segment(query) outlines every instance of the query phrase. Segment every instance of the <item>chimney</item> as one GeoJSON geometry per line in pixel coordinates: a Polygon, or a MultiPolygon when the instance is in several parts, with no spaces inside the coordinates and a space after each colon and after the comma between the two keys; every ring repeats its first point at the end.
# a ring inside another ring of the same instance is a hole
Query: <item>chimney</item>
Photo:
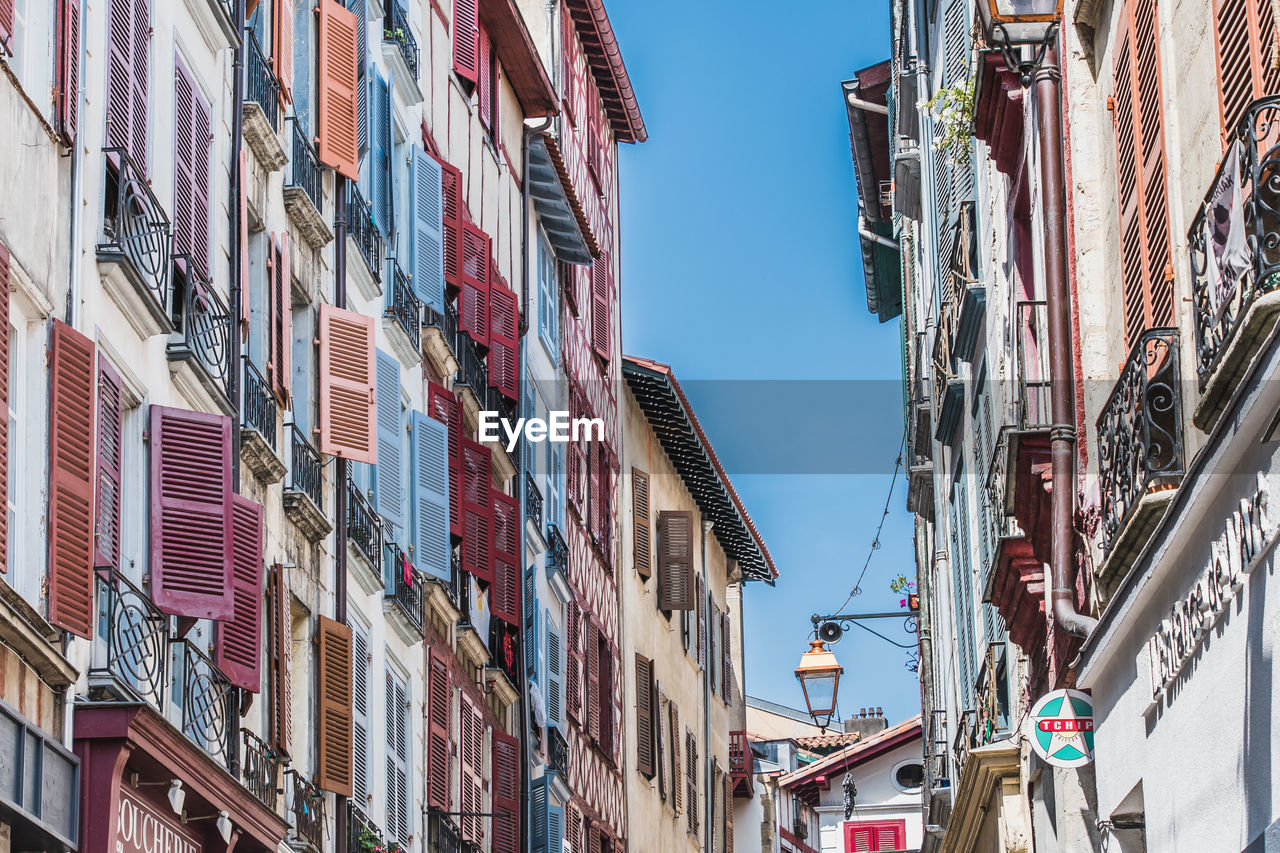
{"type": "Polygon", "coordinates": [[[844,732],[849,733],[859,733],[860,739],[865,740],[871,737],[887,728],[887,722],[883,715],[882,707],[873,708],[861,708],[857,716],[853,716],[844,720],[844,732]]]}

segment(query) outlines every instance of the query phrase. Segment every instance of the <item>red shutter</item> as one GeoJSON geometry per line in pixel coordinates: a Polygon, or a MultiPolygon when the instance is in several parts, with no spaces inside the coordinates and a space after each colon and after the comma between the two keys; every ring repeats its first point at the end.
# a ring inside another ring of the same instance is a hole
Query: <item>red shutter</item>
{"type": "Polygon", "coordinates": [[[294,27],[293,12],[293,4],[287,0],[279,0],[274,5],[274,33],[272,55],[272,66],[280,86],[280,97],[283,102],[292,102],[293,66],[293,31],[294,27]]]}
{"type": "Polygon", "coordinates": [[[492,736],[492,793],[494,818],[492,823],[494,839],[492,849],[493,853],[517,853],[521,852],[520,809],[519,805],[521,752],[518,740],[494,729],[492,736]]]}
{"type": "Polygon", "coordinates": [[[272,294],[274,305],[272,326],[270,333],[272,344],[271,365],[272,382],[276,396],[283,408],[289,405],[291,375],[292,317],[290,257],[289,237],[287,232],[281,232],[274,237],[272,249],[274,256],[272,283],[272,294]]]}
{"type": "Polygon", "coordinates": [[[373,318],[325,304],[321,306],[319,322],[319,397],[320,451],[325,454],[341,456],[353,461],[376,464],[376,408],[374,324],[373,318]]]}
{"type": "Polygon", "coordinates": [[[590,533],[594,541],[598,543],[602,542],[602,519],[604,502],[603,481],[602,449],[599,443],[588,441],[586,445],[588,468],[588,520],[590,533]]]}
{"type": "Polygon", "coordinates": [[[490,385],[496,388],[510,401],[517,402],[519,395],[519,343],[518,339],[519,311],[517,295],[500,282],[490,289],[490,352],[488,358],[490,385]]]}
{"type": "Polygon", "coordinates": [[[451,758],[449,713],[450,709],[450,682],[448,666],[444,658],[431,648],[429,659],[429,674],[428,742],[427,749],[428,768],[427,791],[429,805],[444,810],[450,809],[449,783],[451,758]]]}
{"type": "Polygon", "coordinates": [[[241,291],[240,320],[240,332],[243,339],[247,339],[250,324],[251,302],[249,251],[248,183],[247,149],[241,148],[238,158],[238,195],[240,287],[241,291]]]}
{"type": "Polygon", "coordinates": [[[649,478],[647,473],[632,467],[632,487],[633,541],[633,554],[635,571],[642,579],[647,581],[651,574],[652,561],[649,498],[649,478]]]}
{"type": "Polygon", "coordinates": [[[892,821],[851,821],[844,824],[845,853],[858,853],[880,851],[897,851],[905,848],[905,820],[892,821]]]}
{"type": "Polygon", "coordinates": [[[261,691],[261,648],[263,557],[263,506],[241,495],[233,495],[233,592],[235,611],[233,619],[215,623],[214,662],[236,686],[254,693],[261,691]]]}
{"type": "Polygon", "coordinates": [[[567,657],[566,690],[566,709],[569,716],[580,723],[584,722],[582,711],[582,649],[581,612],[576,600],[570,600],[565,606],[567,657]]]}
{"type": "Polygon", "coordinates": [[[151,491],[151,590],[154,603],[161,611],[185,617],[227,620],[233,618],[232,559],[231,419],[227,417],[152,405],[150,415],[151,491]]]}
{"type": "Polygon", "coordinates": [[[450,298],[460,289],[461,264],[460,240],[463,221],[461,213],[463,207],[462,196],[462,178],[460,169],[436,157],[442,169],[443,221],[446,284],[450,298]]]}
{"type": "Polygon", "coordinates": [[[724,805],[725,844],[724,849],[725,853],[734,853],[734,815],[735,807],[732,777],[726,773],[723,777],[724,785],[722,794],[724,805]]]}
{"type": "MultiPolygon", "coordinates": [[[[9,476],[9,404],[10,390],[9,386],[10,310],[9,284],[10,280],[10,256],[7,247],[0,243],[0,482],[6,490],[6,500],[9,476]]],[[[0,514],[0,573],[7,572],[8,517],[7,506],[0,514]]]]}
{"type": "Polygon", "coordinates": [[[464,569],[487,582],[492,583],[493,518],[490,497],[490,449],[465,437],[462,442],[461,455],[462,479],[461,510],[463,518],[464,534],[462,549],[462,564],[464,569]]]}
{"type": "MultiPolygon", "coordinates": [[[[94,539],[94,566],[100,569],[119,568],[123,403],[121,379],[103,355],[99,355],[98,362],[97,413],[98,441],[96,488],[96,517],[94,539]]],[[[5,420],[7,429],[7,409],[5,420]]]]}
{"type": "Polygon", "coordinates": [[[588,620],[586,634],[587,690],[586,701],[587,729],[592,739],[599,742],[601,734],[601,710],[602,706],[600,676],[600,650],[599,629],[593,620],[588,620]]]}
{"type": "Polygon", "coordinates": [[[95,378],[94,342],[55,319],[52,330],[52,361],[50,369],[49,484],[49,621],[85,639],[92,637],[94,592],[93,571],[94,426],[95,378]]]}
{"type": "Polygon", "coordinates": [[[520,506],[517,500],[496,490],[491,490],[491,499],[494,537],[492,556],[492,583],[491,605],[493,614],[514,627],[520,624],[520,597],[521,587],[519,567],[520,517],[520,506]]]}
{"type": "Polygon", "coordinates": [[[448,450],[449,473],[450,528],[453,540],[462,541],[463,531],[460,497],[462,477],[461,473],[462,433],[461,408],[459,399],[446,388],[435,383],[429,383],[429,410],[432,417],[448,426],[449,438],[448,450]]]}
{"type": "Polygon", "coordinates": [[[353,733],[352,632],[350,627],[321,615],[317,625],[318,679],[318,716],[317,725],[319,742],[316,783],[322,789],[348,798],[353,792],[353,733]]]}
{"type": "MultiPolygon", "coordinates": [[[[60,134],[68,144],[76,138],[79,77],[80,40],[79,0],[59,0],[60,7],[58,25],[59,44],[58,63],[57,115],[60,134]]],[[[13,10],[13,0],[0,0],[1,11],[7,3],[9,9],[13,10]]],[[[5,14],[0,11],[0,19],[5,14]]]]}
{"type": "Polygon", "coordinates": [[[125,149],[135,167],[145,173],[147,169],[147,116],[150,40],[149,0],[109,0],[109,35],[107,51],[108,79],[107,108],[107,137],[109,146],[125,149]]]}
{"type": "Polygon", "coordinates": [[[283,565],[275,564],[272,568],[269,591],[271,632],[271,732],[276,750],[287,758],[291,753],[292,732],[291,727],[291,694],[292,626],[291,599],[283,565]]]}
{"type": "Polygon", "coordinates": [[[14,32],[15,22],[15,4],[14,0],[0,0],[0,41],[8,43],[14,32]]]}
{"type": "Polygon", "coordinates": [[[494,75],[492,47],[488,34],[484,28],[480,27],[477,36],[477,98],[481,125],[492,133],[494,110],[493,97],[494,75]]]}
{"type": "Polygon", "coordinates": [[[319,50],[318,73],[318,156],[321,162],[333,168],[352,181],[358,180],[358,59],[360,47],[357,43],[357,20],[355,14],[343,8],[334,0],[318,0],[319,21],[318,38],[319,50]]]}
{"type": "Polygon", "coordinates": [[[478,83],[479,63],[479,43],[478,0],[455,0],[452,25],[453,51],[453,70],[459,77],[472,83],[478,83]]]}
{"type": "Polygon", "coordinates": [[[461,225],[461,274],[459,280],[461,291],[459,310],[459,329],[468,334],[477,345],[484,349],[488,348],[490,340],[489,323],[490,276],[490,238],[484,231],[469,223],[461,225]]]}
{"type": "Polygon", "coordinates": [[[611,273],[609,252],[602,250],[594,260],[591,275],[591,324],[590,328],[592,348],[598,356],[607,363],[610,358],[611,351],[610,344],[611,320],[610,285],[611,273]]]}

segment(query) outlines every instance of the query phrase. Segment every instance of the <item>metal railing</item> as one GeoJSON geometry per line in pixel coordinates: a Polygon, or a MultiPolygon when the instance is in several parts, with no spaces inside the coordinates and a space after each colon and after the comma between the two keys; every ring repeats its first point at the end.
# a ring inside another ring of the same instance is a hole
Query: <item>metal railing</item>
{"type": "Polygon", "coordinates": [[[458,830],[451,822],[448,817],[437,811],[432,811],[429,816],[429,833],[433,842],[436,853],[462,853],[462,844],[458,830]]]}
{"type": "Polygon", "coordinates": [[[318,212],[323,216],[323,171],[317,154],[307,138],[306,133],[296,116],[292,116],[287,119],[292,124],[291,157],[290,169],[287,174],[286,185],[298,187],[303,190],[318,212]]]}
{"type": "Polygon", "coordinates": [[[1015,315],[1016,329],[1017,408],[1018,428],[1024,430],[1051,425],[1051,379],[1048,354],[1048,323],[1047,302],[1043,300],[1026,300],[1017,302],[1015,315]]]}
{"type": "Polygon", "coordinates": [[[419,49],[410,29],[406,13],[400,6],[398,0],[387,0],[384,21],[383,40],[396,44],[414,81],[418,81],[419,57],[419,49]]]}
{"type": "Polygon", "coordinates": [[[347,491],[347,530],[348,538],[371,563],[376,573],[381,574],[381,527],[378,518],[354,479],[348,477],[346,485],[347,491]]]}
{"type": "Polygon", "coordinates": [[[323,463],[320,456],[302,431],[293,423],[287,425],[290,438],[290,464],[287,491],[303,492],[323,513],[323,463]]]}
{"type": "MultiPolygon", "coordinates": [[[[386,316],[394,318],[413,344],[416,351],[420,347],[421,333],[421,304],[414,292],[409,278],[394,259],[390,263],[392,274],[392,282],[385,311],[386,316]]],[[[393,6],[395,0],[388,0],[393,6]]]]}
{"type": "Polygon", "coordinates": [[[1232,148],[1225,155],[1189,232],[1197,374],[1202,391],[1255,300],[1280,286],[1280,182],[1275,179],[1280,163],[1280,95],[1270,95],[1252,102],[1231,134],[1232,148]],[[1230,204],[1232,184],[1238,191],[1242,209],[1234,212],[1230,204]],[[1238,173],[1228,174],[1233,161],[1238,163],[1238,173]],[[1220,229],[1219,219],[1231,227],[1220,229]]]}
{"type": "Polygon", "coordinates": [[[147,594],[114,569],[106,575],[96,574],[98,625],[94,642],[89,681],[109,684],[109,690],[118,697],[143,701],[160,710],[164,710],[168,675],[168,616],[157,609],[147,594]]]}
{"type": "Polygon", "coordinates": [[[567,544],[557,525],[548,524],[546,539],[547,543],[546,562],[546,568],[548,572],[562,572],[567,578],[568,564],[568,549],[567,544]]]}
{"type": "Polygon", "coordinates": [[[185,272],[180,279],[182,300],[180,311],[175,317],[175,327],[180,331],[186,352],[196,358],[229,398],[230,392],[230,353],[231,315],[226,303],[209,282],[199,273],[193,260],[186,256],[180,256],[185,262],[185,272]]]}
{"type": "Polygon", "coordinates": [[[243,396],[243,420],[245,425],[258,432],[273,450],[277,450],[277,413],[276,400],[265,379],[253,364],[247,354],[242,357],[244,367],[243,396]]]}
{"type": "Polygon", "coordinates": [[[569,762],[567,741],[556,726],[548,725],[547,729],[548,737],[548,754],[549,766],[552,771],[560,773],[562,778],[568,780],[568,766],[569,762]]]}
{"type": "Polygon", "coordinates": [[[949,779],[947,765],[949,749],[949,743],[947,735],[947,722],[945,709],[933,709],[930,713],[926,759],[926,768],[930,790],[938,787],[937,782],[949,779]]]}
{"type": "Polygon", "coordinates": [[[278,130],[279,98],[280,87],[251,27],[244,27],[246,50],[246,76],[245,99],[258,104],[273,130],[278,130]]]}
{"type": "Polygon", "coordinates": [[[445,309],[446,321],[454,331],[453,348],[459,364],[458,376],[455,385],[461,384],[469,387],[483,406],[486,402],[489,384],[488,373],[483,360],[470,336],[459,328],[456,303],[446,303],[445,309]]]}
{"type": "Polygon", "coordinates": [[[967,709],[962,711],[956,728],[956,732],[952,747],[952,755],[957,777],[958,778],[962,775],[965,762],[971,749],[978,745],[976,738],[977,729],[976,724],[977,711],[973,709],[967,709]]]}
{"type": "Polygon", "coordinates": [[[360,254],[374,279],[380,282],[383,257],[383,247],[382,238],[373,220],[371,206],[364,200],[355,182],[347,182],[348,196],[346,210],[348,234],[354,241],[360,254]]]}
{"type": "Polygon", "coordinates": [[[1178,361],[1178,334],[1175,328],[1148,329],[1134,343],[1115,386],[1097,420],[1103,548],[1108,550],[1143,495],[1151,488],[1177,481],[1184,472],[1181,431],[1181,391],[1178,361]]]}
{"type": "Polygon", "coordinates": [[[255,797],[272,811],[276,810],[279,799],[280,790],[277,775],[282,764],[279,756],[274,750],[252,732],[242,727],[241,731],[243,742],[242,777],[245,786],[255,797]]]}
{"type": "Polygon", "coordinates": [[[172,249],[171,223],[163,207],[152,191],[147,177],[131,160],[124,148],[106,148],[104,152],[106,183],[102,241],[97,248],[99,254],[121,256],[128,262],[141,285],[145,296],[164,314],[169,314],[172,249]]]}
{"type": "Polygon", "coordinates": [[[292,769],[286,772],[292,778],[291,791],[291,811],[294,819],[293,828],[295,838],[305,841],[322,850],[325,830],[324,803],[324,793],[312,782],[302,777],[298,771],[292,769]]]}
{"type": "Polygon", "coordinates": [[[348,800],[348,811],[347,834],[348,838],[347,849],[348,853],[367,853],[384,847],[385,843],[382,831],[353,800],[348,800]]]}
{"type": "Polygon", "coordinates": [[[409,562],[403,550],[395,542],[387,542],[385,546],[386,556],[385,597],[392,600],[395,606],[416,630],[420,635],[423,631],[425,618],[425,576],[409,562]]]}
{"type": "Polygon", "coordinates": [[[171,643],[173,650],[174,677],[170,701],[180,710],[180,729],[188,738],[236,776],[237,771],[238,691],[205,652],[186,639],[172,639],[171,643]]]}
{"type": "Polygon", "coordinates": [[[525,471],[525,518],[533,521],[537,530],[541,530],[543,522],[543,497],[536,484],[535,479],[531,472],[525,471]]]}

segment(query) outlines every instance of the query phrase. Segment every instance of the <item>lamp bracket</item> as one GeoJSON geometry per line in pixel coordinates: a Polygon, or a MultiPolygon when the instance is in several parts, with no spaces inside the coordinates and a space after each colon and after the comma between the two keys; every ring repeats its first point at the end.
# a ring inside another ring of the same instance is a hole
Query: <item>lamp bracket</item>
{"type": "Polygon", "coordinates": [[[918,633],[918,621],[913,613],[904,613],[900,611],[860,613],[850,613],[827,615],[812,614],[811,619],[816,637],[819,628],[823,623],[830,622],[838,623],[844,631],[855,625],[899,648],[906,649],[916,649],[916,643],[899,643],[861,623],[866,620],[899,618],[904,620],[903,629],[906,633],[913,634],[918,633]]]}
{"type": "Polygon", "coordinates": [[[1057,22],[1048,27],[1042,40],[1035,50],[1033,58],[1029,60],[1015,53],[1015,45],[1011,44],[1008,32],[1003,23],[994,23],[993,31],[999,33],[1001,37],[996,45],[1000,51],[1008,68],[1017,70],[1021,84],[1024,89],[1029,87],[1041,66],[1048,50],[1056,38],[1057,30],[1057,22]]]}

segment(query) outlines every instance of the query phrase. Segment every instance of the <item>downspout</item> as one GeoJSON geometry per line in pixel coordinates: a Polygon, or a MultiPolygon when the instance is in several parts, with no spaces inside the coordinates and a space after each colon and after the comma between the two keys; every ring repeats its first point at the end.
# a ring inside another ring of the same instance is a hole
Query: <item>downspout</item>
{"type": "MultiPolygon", "coordinates": [[[[82,165],[79,150],[80,139],[78,131],[81,125],[79,118],[80,107],[84,100],[84,74],[78,74],[79,87],[74,95],[75,103],[77,135],[71,139],[69,147],[71,195],[71,209],[68,251],[68,289],[65,321],[73,328],[75,315],[80,295],[81,267],[79,260],[79,233],[81,225],[81,209],[80,196],[82,188],[82,165]]],[[[84,69],[84,38],[77,38],[80,55],[77,60],[77,68],[84,69]]],[[[65,0],[78,3],[80,8],[78,20],[84,22],[87,0],[65,0]]]]}
{"type": "Polygon", "coordinates": [[[710,653],[710,639],[712,627],[709,623],[710,612],[711,590],[707,559],[707,538],[715,523],[705,519],[702,523],[701,550],[701,562],[704,581],[704,596],[698,604],[702,611],[707,628],[708,639],[703,650],[706,655],[702,676],[703,699],[704,789],[708,792],[704,799],[704,849],[709,853],[713,852],[712,841],[713,832],[712,817],[712,776],[714,765],[714,757],[711,747],[710,715],[711,697],[710,677],[712,663],[710,653]]]}
{"type": "Polygon", "coordinates": [[[1041,177],[1045,223],[1045,269],[1051,386],[1051,429],[1052,499],[1051,607],[1056,625],[1073,636],[1086,637],[1097,626],[1097,620],[1075,610],[1074,526],[1076,423],[1070,287],[1067,273],[1061,96],[1061,74],[1056,47],[1049,46],[1036,76],[1041,177]]]}
{"type": "MultiPolygon", "coordinates": [[[[334,619],[345,624],[347,616],[347,498],[348,460],[341,456],[335,458],[336,495],[335,500],[335,592],[334,619]]],[[[346,179],[335,170],[334,175],[335,199],[334,240],[334,307],[346,308],[346,179]]],[[[337,795],[335,799],[335,829],[337,853],[348,853],[348,797],[337,795]]],[[[300,132],[295,122],[294,132],[300,132]]]]}
{"type": "Polygon", "coordinates": [[[229,337],[228,394],[233,404],[233,417],[231,466],[232,490],[238,493],[240,488],[240,431],[242,406],[240,377],[241,363],[241,343],[240,314],[243,290],[247,283],[243,282],[241,231],[239,196],[247,190],[241,184],[240,154],[243,142],[243,115],[245,24],[245,0],[235,0],[234,21],[240,40],[234,51],[232,101],[233,105],[230,173],[231,177],[229,207],[231,272],[229,291],[228,333],[229,337]]]}

